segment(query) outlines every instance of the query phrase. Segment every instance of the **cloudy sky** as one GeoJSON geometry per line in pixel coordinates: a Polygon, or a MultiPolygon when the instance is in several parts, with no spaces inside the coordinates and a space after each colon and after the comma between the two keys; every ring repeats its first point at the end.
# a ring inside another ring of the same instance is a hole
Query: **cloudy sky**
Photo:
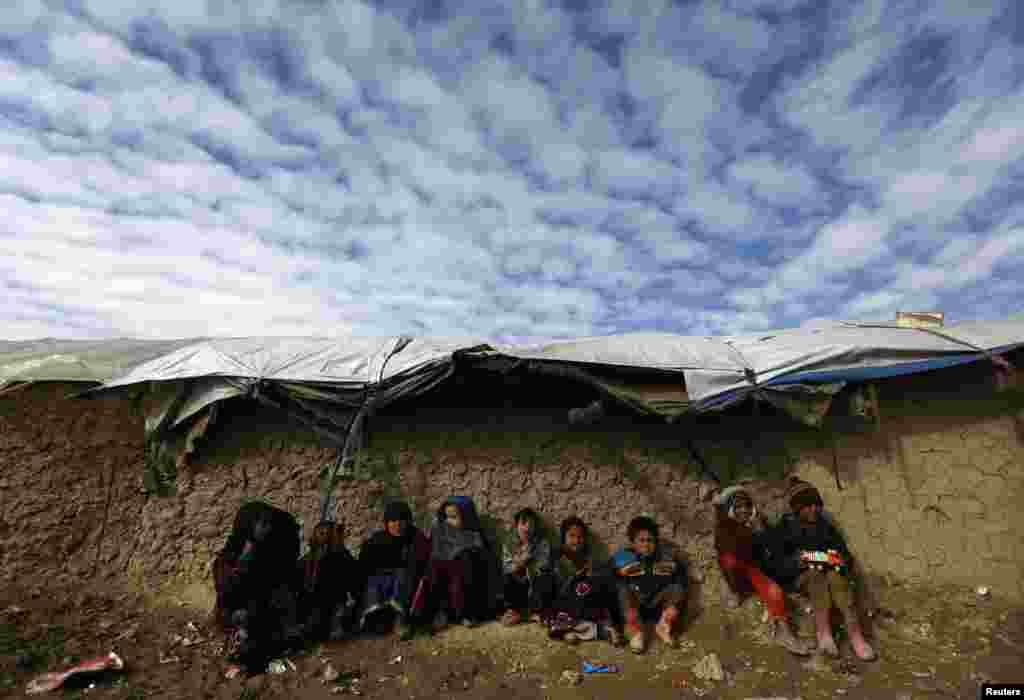
{"type": "Polygon", "coordinates": [[[1020,309],[1024,272],[1024,4],[1017,2],[762,0],[676,1],[400,0],[18,0],[0,11],[0,336],[9,340],[44,337],[393,334],[469,335],[500,339],[549,338],[648,330],[695,334],[751,332],[829,318],[890,320],[896,310],[942,309],[953,319],[1000,318],[1020,309]]]}

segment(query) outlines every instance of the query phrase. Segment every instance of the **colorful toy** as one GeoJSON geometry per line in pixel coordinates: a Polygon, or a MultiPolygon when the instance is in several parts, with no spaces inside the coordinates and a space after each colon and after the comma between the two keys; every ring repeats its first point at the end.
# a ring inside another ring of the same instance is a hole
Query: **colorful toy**
{"type": "Polygon", "coordinates": [[[838,570],[846,569],[847,563],[837,550],[830,550],[824,551],[801,551],[800,556],[801,561],[805,562],[809,565],[820,570],[827,568],[838,570]]]}

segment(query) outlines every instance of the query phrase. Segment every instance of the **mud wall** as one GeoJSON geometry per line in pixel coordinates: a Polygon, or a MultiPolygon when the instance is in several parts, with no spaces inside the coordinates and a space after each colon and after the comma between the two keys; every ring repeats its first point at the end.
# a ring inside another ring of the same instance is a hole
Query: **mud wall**
{"type": "MultiPolygon", "coordinates": [[[[763,410],[756,418],[740,411],[673,426],[613,415],[597,428],[568,427],[564,408],[583,405],[590,397],[547,380],[514,389],[478,386],[434,395],[374,417],[366,454],[374,477],[338,486],[339,516],[348,524],[349,544],[354,547],[377,524],[380,499],[397,493],[409,499],[425,519],[450,492],[471,494],[482,511],[502,524],[522,505],[535,506],[554,524],[568,513],[582,514],[609,547],[620,544],[628,519],[640,511],[656,515],[667,535],[688,551],[695,569],[714,578],[708,486],[683,439],[694,435],[699,452],[727,480],[755,477],[766,511],[779,511],[782,475],[795,472],[817,484],[867,571],[899,581],[992,586],[996,593],[1024,601],[1024,531],[1019,505],[1024,499],[1024,413],[1017,398],[992,392],[985,369],[969,368],[881,383],[881,423],[878,429],[835,421],[831,430],[815,431],[763,410]]],[[[223,543],[235,510],[245,498],[262,497],[293,512],[309,525],[317,516],[317,473],[335,454],[304,429],[243,399],[227,403],[194,460],[178,477],[175,497],[147,496],[142,490],[142,417],[127,399],[67,400],[77,386],[39,383],[0,400],[0,582],[123,581],[203,606],[211,602],[209,563],[223,543]]]]}

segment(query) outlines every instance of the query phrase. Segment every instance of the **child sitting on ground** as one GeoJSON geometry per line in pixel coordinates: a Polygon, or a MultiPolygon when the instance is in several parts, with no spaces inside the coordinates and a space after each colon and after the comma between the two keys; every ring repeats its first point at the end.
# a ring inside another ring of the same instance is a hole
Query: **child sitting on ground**
{"type": "Polygon", "coordinates": [[[792,653],[799,655],[811,654],[810,648],[795,637],[787,616],[785,595],[781,587],[762,572],[755,562],[755,549],[759,544],[757,540],[764,529],[764,523],[754,504],[751,496],[742,486],[732,486],[722,491],[715,499],[716,512],[715,544],[722,576],[722,600],[728,607],[739,608],[741,596],[755,591],[764,603],[773,623],[775,640],[792,653]]]}
{"type": "Polygon", "coordinates": [[[329,639],[339,639],[347,633],[342,619],[351,595],[354,600],[362,587],[361,575],[355,560],[344,545],[344,527],[326,519],[316,525],[309,540],[310,550],[299,560],[299,609],[305,637],[312,641],[320,642],[329,639]]]}
{"type": "Polygon", "coordinates": [[[810,597],[814,606],[818,649],[829,656],[838,656],[838,650],[833,635],[831,621],[831,610],[834,605],[843,613],[852,646],[856,655],[863,660],[874,660],[878,655],[865,639],[849,577],[852,558],[844,539],[832,523],[822,515],[823,501],[817,489],[811,483],[796,479],[788,494],[791,511],[768,533],[769,545],[777,560],[785,563],[773,573],[784,586],[793,583],[810,597]]]}
{"type": "Polygon", "coordinates": [[[593,560],[589,529],[583,520],[572,515],[561,523],[561,545],[555,571],[555,587],[552,605],[545,617],[551,638],[560,638],[572,644],[597,639],[603,629],[614,646],[621,646],[623,642],[622,623],[616,598],[615,581],[610,571],[597,569],[593,560]]]}
{"type": "Polygon", "coordinates": [[[658,526],[652,518],[641,516],[635,518],[628,524],[627,535],[630,544],[616,553],[612,560],[617,579],[620,605],[625,617],[627,634],[630,638],[630,648],[635,653],[642,653],[646,645],[642,619],[644,615],[654,615],[660,610],[660,618],[655,628],[656,635],[666,644],[674,647],[676,643],[674,627],[685,609],[688,590],[687,568],[675,555],[671,548],[659,542],[658,526]]]}
{"type": "Polygon", "coordinates": [[[362,612],[359,623],[361,630],[379,612],[390,609],[395,615],[396,623],[395,627],[400,639],[409,639],[412,634],[409,617],[412,597],[418,583],[426,570],[430,555],[431,543],[413,521],[412,511],[407,504],[401,501],[393,501],[386,505],[383,516],[384,528],[372,534],[361,547],[359,561],[366,582],[362,612]]]}
{"type": "Polygon", "coordinates": [[[251,675],[263,673],[271,659],[295,644],[300,636],[296,620],[295,579],[294,575],[299,546],[298,527],[292,515],[267,504],[253,501],[240,509],[220,560],[217,574],[220,603],[228,624],[229,635],[224,649],[229,659],[237,661],[240,666],[229,668],[228,673],[233,674],[240,669],[251,675]]]}
{"type": "Polygon", "coordinates": [[[483,599],[488,585],[487,570],[489,551],[473,501],[469,497],[457,496],[446,500],[438,510],[435,523],[431,529],[431,554],[426,574],[421,582],[413,604],[413,615],[418,619],[424,619],[427,614],[434,614],[433,633],[439,632],[447,626],[449,619],[453,619],[468,627],[476,626],[483,611],[483,599]]]}
{"type": "Polygon", "coordinates": [[[505,544],[503,558],[503,586],[505,602],[507,609],[501,619],[502,624],[512,626],[522,621],[524,609],[532,620],[539,620],[540,613],[549,604],[553,585],[553,571],[554,565],[552,547],[543,534],[538,514],[531,509],[525,508],[514,514],[515,538],[514,544],[505,544]]]}

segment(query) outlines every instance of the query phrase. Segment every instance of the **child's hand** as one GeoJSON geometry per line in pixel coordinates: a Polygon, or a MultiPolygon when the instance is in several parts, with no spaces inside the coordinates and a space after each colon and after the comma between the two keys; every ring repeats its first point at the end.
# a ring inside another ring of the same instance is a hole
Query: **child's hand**
{"type": "Polygon", "coordinates": [[[508,560],[508,563],[511,568],[512,573],[517,574],[521,573],[523,569],[527,566],[529,559],[527,553],[523,550],[516,550],[508,560]]]}
{"type": "Polygon", "coordinates": [[[654,569],[655,575],[664,576],[669,576],[675,573],[676,567],[676,563],[673,561],[663,561],[655,564],[654,569]]]}

